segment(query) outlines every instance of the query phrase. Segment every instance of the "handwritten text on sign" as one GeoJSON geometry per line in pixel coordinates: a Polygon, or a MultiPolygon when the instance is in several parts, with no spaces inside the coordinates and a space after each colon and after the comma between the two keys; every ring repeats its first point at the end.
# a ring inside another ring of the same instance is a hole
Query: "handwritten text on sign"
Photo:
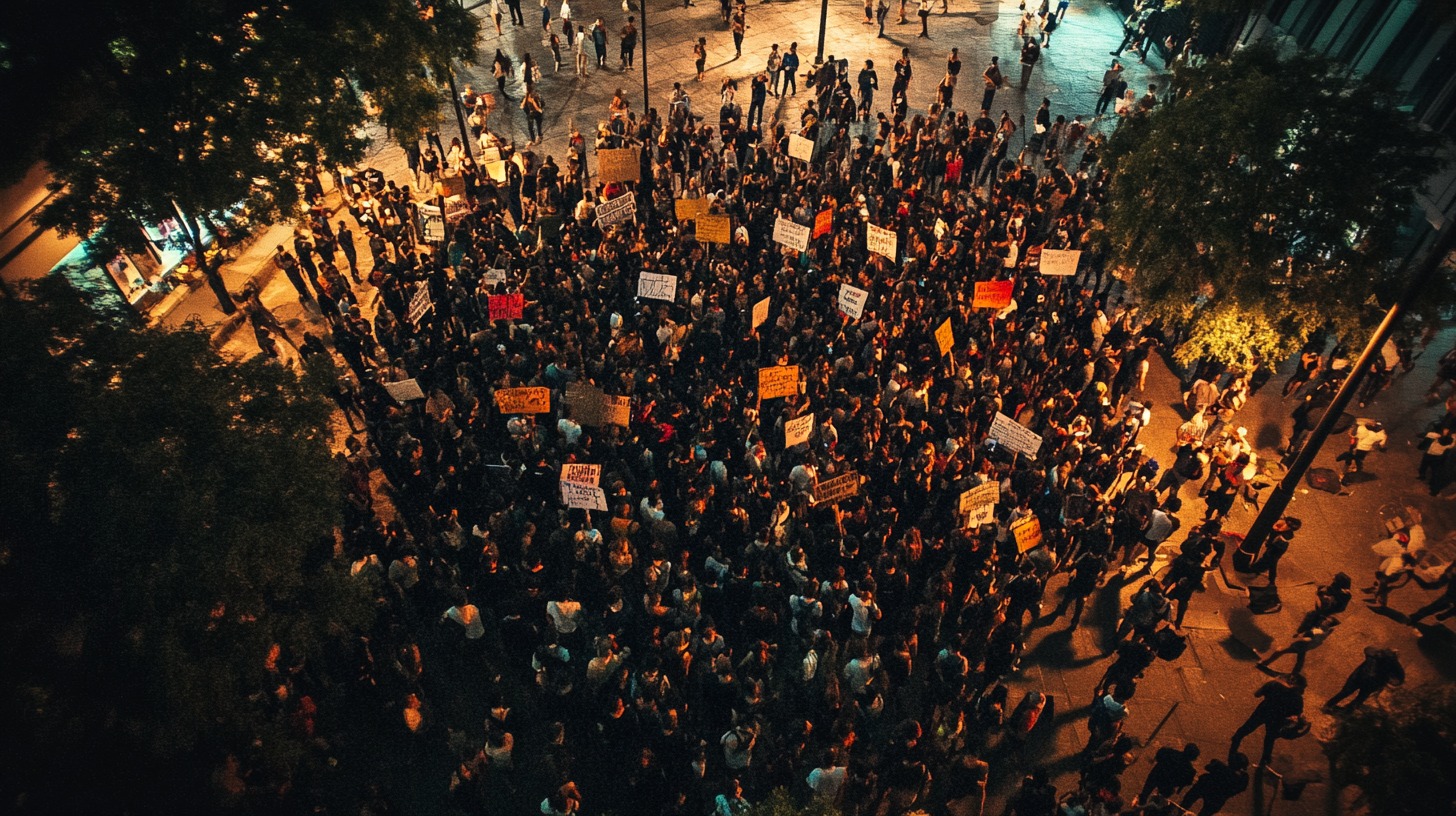
{"type": "Polygon", "coordinates": [[[981,308],[1002,309],[1009,305],[1011,301],[1015,285],[1014,281],[990,281],[976,282],[974,286],[974,293],[972,308],[981,308]]]}
{"type": "Polygon", "coordinates": [[[604,492],[602,488],[595,486],[566,481],[559,482],[563,502],[567,507],[588,510],[607,511],[607,506],[604,492]]]}
{"type": "Polygon", "coordinates": [[[581,484],[595,487],[600,485],[601,464],[567,463],[562,466],[560,481],[581,484]]]}
{"type": "Polygon", "coordinates": [[[958,510],[961,515],[966,516],[965,527],[974,528],[994,521],[996,504],[1000,501],[999,482],[991,481],[962,492],[959,497],[958,510]]]}
{"type": "Polygon", "coordinates": [[[392,383],[386,383],[384,387],[392,398],[401,403],[411,400],[422,400],[426,398],[416,379],[412,378],[392,383]]]}
{"type": "Polygon", "coordinates": [[[820,212],[816,215],[812,238],[817,238],[829,233],[833,227],[833,209],[827,209],[820,212]]]}
{"type": "Polygon", "coordinates": [[[814,413],[809,413],[797,418],[787,421],[784,426],[786,448],[790,448],[808,441],[814,425],[814,413]]]}
{"type": "Polygon", "coordinates": [[[596,220],[599,227],[606,227],[635,219],[636,202],[635,196],[629,193],[622,195],[598,205],[596,209],[596,220]]]}
{"type": "Polygon", "coordinates": [[[534,414],[550,412],[550,389],[545,387],[524,387],[520,388],[502,389],[495,392],[495,400],[501,412],[507,414],[534,414]]]}
{"type": "Polygon", "coordinates": [[[694,199],[676,199],[674,203],[676,218],[680,221],[689,221],[694,220],[702,213],[707,211],[708,200],[704,198],[696,198],[694,199]]]}
{"type": "Polygon", "coordinates": [[[408,308],[407,317],[410,323],[418,325],[425,316],[432,311],[433,307],[427,284],[421,283],[412,297],[408,308]]]}
{"type": "Polygon", "coordinates": [[[630,414],[631,402],[629,397],[606,395],[603,402],[603,418],[606,424],[628,427],[630,423],[630,414]]]}
{"type": "Polygon", "coordinates": [[[760,325],[766,321],[768,317],[771,298],[766,297],[754,305],[752,309],[752,329],[756,330],[760,325]]]}
{"type": "Polygon", "coordinates": [[[805,251],[810,239],[810,229],[789,219],[780,217],[775,221],[774,238],[776,243],[799,252],[805,251]]]}
{"type": "Polygon", "coordinates": [[[872,224],[866,224],[867,233],[866,238],[869,252],[894,260],[897,256],[897,235],[895,231],[882,228],[872,224]]]}
{"type": "Polygon", "coordinates": [[[623,182],[629,181],[634,182],[639,181],[640,165],[639,154],[637,148],[621,148],[597,150],[598,172],[602,183],[623,182]]]}
{"type": "Polygon", "coordinates": [[[812,160],[814,145],[814,141],[805,137],[795,134],[789,134],[788,154],[793,158],[808,162],[812,160]]]}
{"type": "Polygon", "coordinates": [[[520,319],[523,314],[524,297],[520,292],[502,295],[489,295],[488,300],[489,320],[520,319]]]}
{"type": "Polygon", "coordinates": [[[1036,515],[1032,514],[1012,524],[1011,529],[1019,552],[1024,553],[1036,548],[1042,544],[1042,533],[1039,519],[1036,515]]]}
{"type": "Polygon", "coordinates": [[[858,495],[860,486],[860,477],[858,473],[852,471],[825,481],[818,482],[814,490],[814,504],[834,503],[858,495]]]}
{"type": "Polygon", "coordinates": [[[640,274],[638,288],[638,297],[668,301],[675,301],[678,278],[674,275],[644,272],[640,274]]]}
{"type": "Polygon", "coordinates": [[[705,212],[699,214],[696,220],[696,237],[699,242],[709,242],[723,244],[728,244],[732,242],[732,217],[722,214],[710,214],[705,212]]]}
{"type": "Polygon", "coordinates": [[[758,383],[758,397],[762,400],[794,396],[798,394],[800,368],[796,365],[759,368],[758,383]]]}
{"type": "Polygon", "coordinates": [[[934,335],[941,354],[944,355],[950,353],[954,346],[954,337],[953,328],[950,319],[948,318],[936,330],[934,335]]]}
{"type": "Polygon", "coordinates": [[[838,298],[838,307],[840,311],[854,319],[858,319],[862,316],[868,296],[868,291],[843,282],[840,288],[838,298]]]}
{"type": "Polygon", "coordinates": [[[1040,265],[1040,274],[1048,276],[1071,276],[1076,274],[1082,250],[1059,250],[1045,249],[1042,253],[1040,265]]]}
{"type": "Polygon", "coordinates": [[[998,412],[993,420],[988,436],[1010,450],[1032,457],[1037,455],[1042,443],[1042,438],[1003,413],[998,412]]]}

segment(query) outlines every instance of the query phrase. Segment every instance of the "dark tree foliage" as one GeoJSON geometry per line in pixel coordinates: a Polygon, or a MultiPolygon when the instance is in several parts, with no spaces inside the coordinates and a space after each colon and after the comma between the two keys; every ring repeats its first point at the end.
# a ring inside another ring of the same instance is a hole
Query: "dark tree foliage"
{"type": "Polygon", "coordinates": [[[1382,703],[1360,707],[1345,718],[1325,748],[1331,762],[1336,786],[1354,785],[1361,790],[1360,801],[1372,816],[1426,816],[1430,814],[1456,812],[1456,688],[1448,683],[1392,692],[1382,703]]]}
{"type": "Polygon", "coordinates": [[[1111,258],[1154,315],[1188,330],[1177,356],[1185,362],[1204,357],[1245,365],[1254,353],[1277,359],[1295,348],[1312,332],[1332,324],[1345,335],[1356,335],[1374,300],[1384,306],[1400,289],[1396,260],[1399,229],[1411,219],[1414,190],[1434,170],[1434,140],[1378,86],[1348,75],[1323,58],[1307,55],[1282,58],[1269,48],[1255,47],[1197,68],[1179,67],[1174,84],[1181,91],[1176,101],[1121,123],[1105,154],[1113,173],[1104,232],[1111,258]]]}
{"type": "Polygon", "coordinates": [[[290,702],[275,695],[282,673],[368,624],[373,615],[370,588],[333,559],[333,536],[342,503],[338,471],[325,442],[331,407],[316,387],[276,364],[224,361],[201,333],[141,331],[98,322],[75,294],[57,290],[35,304],[0,300],[0,372],[8,397],[0,402],[0,461],[5,469],[6,501],[0,504],[0,600],[4,609],[0,667],[6,736],[0,751],[0,797],[23,812],[206,812],[211,809],[211,773],[233,755],[257,785],[307,772],[311,749],[306,735],[287,727],[290,702]],[[281,647],[276,673],[266,665],[273,644],[281,647]]]}

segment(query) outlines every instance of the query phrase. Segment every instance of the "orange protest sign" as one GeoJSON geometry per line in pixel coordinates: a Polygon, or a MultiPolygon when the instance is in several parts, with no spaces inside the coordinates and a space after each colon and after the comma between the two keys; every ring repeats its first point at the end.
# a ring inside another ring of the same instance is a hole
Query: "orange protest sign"
{"type": "Polygon", "coordinates": [[[524,387],[520,388],[502,389],[495,392],[495,400],[501,412],[507,414],[530,414],[547,413],[551,411],[550,400],[550,389],[545,387],[524,387]]]}
{"type": "Polygon", "coordinates": [[[1007,307],[1011,301],[1015,285],[1014,281],[987,281],[975,283],[972,308],[982,308],[1001,309],[1007,307]]]}
{"type": "Polygon", "coordinates": [[[833,222],[833,209],[827,209],[820,212],[816,215],[813,232],[811,238],[816,239],[821,236],[827,234],[832,230],[833,222]]]}

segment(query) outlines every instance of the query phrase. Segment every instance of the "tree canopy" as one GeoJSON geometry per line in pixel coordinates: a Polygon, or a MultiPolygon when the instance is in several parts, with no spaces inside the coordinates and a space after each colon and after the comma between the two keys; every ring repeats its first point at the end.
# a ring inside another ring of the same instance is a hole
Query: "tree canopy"
{"type": "MultiPolygon", "coordinates": [[[[479,22],[456,3],[418,4],[412,0],[361,0],[349,3],[230,2],[226,0],[125,0],[111,3],[85,2],[66,13],[86,17],[85,32],[58,92],[81,98],[48,136],[41,152],[55,179],[56,196],[37,220],[71,234],[96,235],[102,247],[135,247],[140,239],[138,225],[177,217],[192,249],[198,249],[202,221],[229,210],[247,221],[273,222],[297,210],[304,176],[325,163],[352,164],[363,156],[366,97],[379,106],[381,121],[397,133],[413,135],[436,124],[441,99],[436,79],[452,59],[473,60],[479,22]]],[[[224,291],[217,292],[226,309],[232,309],[224,291]]]]}
{"type": "Polygon", "coordinates": [[[1152,314],[1184,329],[1186,338],[1174,355],[1184,363],[1204,357],[1245,365],[1254,354],[1278,357],[1293,351],[1311,332],[1333,325],[1341,333],[1357,332],[1373,298],[1383,304],[1400,291],[1395,261],[1400,227],[1411,219],[1414,191],[1433,169],[1435,141],[1378,86],[1337,70],[1326,59],[1302,54],[1284,58],[1263,46],[1197,67],[1179,67],[1174,80],[1180,93],[1174,102],[1123,122],[1107,146],[1106,159],[1113,171],[1104,231],[1110,257],[1152,314]]]}
{"type": "Polygon", "coordinates": [[[9,802],[24,801],[31,812],[165,812],[198,808],[209,771],[234,754],[261,779],[292,775],[301,767],[307,737],[279,724],[293,704],[276,693],[287,668],[372,620],[372,590],[331,558],[342,502],[339,474],[325,440],[332,405],[315,388],[287,369],[260,361],[224,361],[201,333],[141,331],[98,322],[75,294],[60,290],[32,303],[0,300],[0,375],[9,384],[0,404],[0,460],[6,469],[7,497],[0,505],[0,597],[7,611],[0,639],[7,739],[0,755],[0,786],[9,802]]]}
{"type": "Polygon", "coordinates": [[[1423,816],[1436,813],[1450,813],[1456,806],[1456,686],[1437,684],[1409,690],[1396,690],[1380,703],[1359,708],[1345,717],[1325,749],[1330,758],[1336,785],[1354,785],[1361,790],[1360,800],[1373,816],[1423,816]]]}

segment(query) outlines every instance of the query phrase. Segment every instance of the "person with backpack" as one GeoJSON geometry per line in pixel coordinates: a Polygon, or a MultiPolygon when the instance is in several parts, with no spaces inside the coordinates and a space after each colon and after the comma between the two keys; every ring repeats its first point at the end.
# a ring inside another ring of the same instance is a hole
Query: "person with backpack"
{"type": "Polygon", "coordinates": [[[1308,730],[1308,723],[1303,717],[1305,691],[1307,683],[1302,675],[1296,673],[1267,682],[1256,691],[1255,695],[1260,701],[1243,724],[1238,727],[1232,735],[1229,756],[1232,763],[1244,738],[1258,729],[1264,729],[1264,741],[1259,764],[1266,764],[1272,755],[1273,746],[1278,738],[1295,738],[1308,730]]]}
{"type": "Polygon", "coordinates": [[[1364,648],[1364,660],[1353,670],[1340,690],[1325,702],[1321,710],[1328,712],[1345,711],[1359,707],[1365,700],[1389,686],[1399,687],[1405,682],[1405,672],[1396,650],[1371,645],[1364,648]],[[1342,706],[1341,701],[1353,694],[1355,698],[1346,706],[1342,706]]]}
{"type": "Polygon", "coordinates": [[[1204,806],[1198,811],[1198,816],[1213,816],[1220,811],[1229,800],[1247,790],[1249,785],[1248,758],[1240,752],[1231,757],[1227,763],[1219,759],[1213,759],[1205,767],[1204,771],[1192,785],[1179,803],[1184,810],[1190,810],[1194,803],[1202,801],[1204,806]]]}

